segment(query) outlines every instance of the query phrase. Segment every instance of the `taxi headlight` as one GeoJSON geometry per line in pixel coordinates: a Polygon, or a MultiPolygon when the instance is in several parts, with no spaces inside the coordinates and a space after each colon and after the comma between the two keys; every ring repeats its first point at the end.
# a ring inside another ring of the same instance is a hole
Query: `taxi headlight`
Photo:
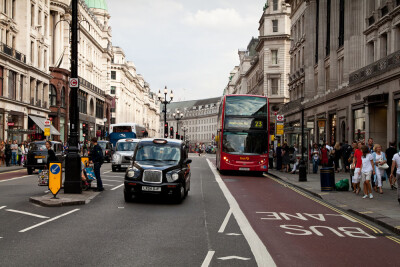
{"type": "Polygon", "coordinates": [[[140,171],[136,168],[132,168],[127,170],[127,174],[126,174],[128,178],[132,178],[138,175],[140,171]]]}
{"type": "Polygon", "coordinates": [[[168,172],[166,175],[167,181],[170,182],[174,182],[178,180],[179,178],[179,174],[175,172],[168,172]]]}
{"type": "Polygon", "coordinates": [[[114,154],[113,156],[113,160],[116,161],[118,161],[120,157],[120,155],[118,154],[114,154]]]}

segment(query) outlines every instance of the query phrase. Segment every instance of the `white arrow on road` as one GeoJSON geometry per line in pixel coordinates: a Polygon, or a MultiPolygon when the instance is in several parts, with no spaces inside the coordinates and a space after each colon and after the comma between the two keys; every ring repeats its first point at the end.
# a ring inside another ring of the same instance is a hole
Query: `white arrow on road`
{"type": "Polygon", "coordinates": [[[231,260],[233,259],[244,260],[248,261],[246,260],[250,260],[250,258],[245,258],[237,256],[228,256],[224,257],[221,257],[217,259],[224,260],[231,260]]]}
{"type": "Polygon", "coordinates": [[[228,233],[225,235],[232,236],[241,236],[241,234],[235,233],[228,233]]]}

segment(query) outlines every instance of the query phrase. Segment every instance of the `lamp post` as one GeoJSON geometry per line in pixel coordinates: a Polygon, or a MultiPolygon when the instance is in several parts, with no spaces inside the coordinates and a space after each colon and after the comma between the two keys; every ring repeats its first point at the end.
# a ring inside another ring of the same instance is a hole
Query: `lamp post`
{"type": "Polygon", "coordinates": [[[179,131],[179,122],[183,117],[184,116],[182,112],[181,114],[179,110],[178,109],[176,113],[173,113],[173,117],[176,119],[177,123],[177,129],[176,136],[177,134],[176,138],[178,139],[179,131]]]}
{"type": "Polygon", "coordinates": [[[171,103],[171,102],[173,99],[173,92],[171,89],[170,95],[170,99],[171,100],[167,101],[167,97],[168,91],[167,86],[165,86],[164,93],[164,98],[163,98],[161,93],[159,89],[158,96],[158,98],[160,102],[164,105],[163,114],[164,112],[164,137],[167,138],[168,138],[168,130],[166,114],[167,112],[167,104],[171,103]]]}
{"type": "Polygon", "coordinates": [[[184,126],[181,128],[184,134],[183,142],[184,141],[186,141],[186,132],[188,129],[184,126]]]}

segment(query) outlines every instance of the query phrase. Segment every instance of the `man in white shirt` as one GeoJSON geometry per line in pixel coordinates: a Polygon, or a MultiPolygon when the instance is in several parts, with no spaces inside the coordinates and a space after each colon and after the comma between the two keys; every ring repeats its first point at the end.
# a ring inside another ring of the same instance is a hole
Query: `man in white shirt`
{"type": "MultiPolygon", "coordinates": [[[[391,173],[390,177],[392,180],[395,176],[397,180],[397,187],[398,201],[400,205],[400,151],[393,156],[392,162],[391,173]],[[395,167],[397,167],[396,175],[394,172],[395,167]]],[[[399,144],[400,146],[400,143],[399,144]]]]}

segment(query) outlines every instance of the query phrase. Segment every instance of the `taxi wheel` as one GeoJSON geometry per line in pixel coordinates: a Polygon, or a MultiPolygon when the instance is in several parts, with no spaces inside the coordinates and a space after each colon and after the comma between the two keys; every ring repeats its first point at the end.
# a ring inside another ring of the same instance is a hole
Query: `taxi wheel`
{"type": "Polygon", "coordinates": [[[32,175],[33,173],[33,169],[31,168],[27,168],[27,171],[28,175],[32,175]]]}

